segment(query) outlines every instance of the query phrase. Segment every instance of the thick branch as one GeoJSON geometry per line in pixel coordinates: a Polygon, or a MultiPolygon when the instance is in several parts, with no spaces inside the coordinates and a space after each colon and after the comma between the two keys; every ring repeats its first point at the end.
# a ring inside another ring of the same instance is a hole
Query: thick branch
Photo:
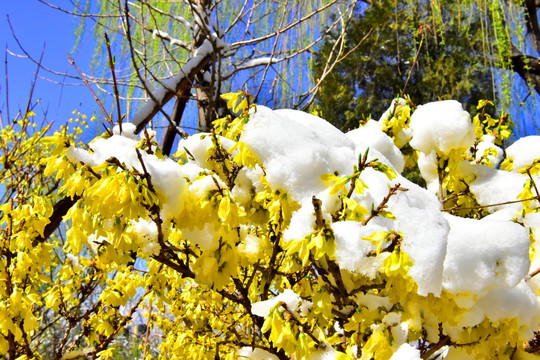
{"type": "Polygon", "coordinates": [[[532,56],[525,55],[512,43],[512,51],[510,59],[511,61],[513,70],[521,76],[524,80],[532,85],[535,89],[538,94],[540,94],[540,63],[539,59],[532,56]]]}
{"type": "Polygon", "coordinates": [[[180,123],[187,102],[189,98],[189,94],[191,87],[186,87],[181,94],[177,95],[176,100],[171,119],[172,121],[168,126],[165,134],[163,139],[162,148],[162,153],[168,156],[170,155],[175,138],[178,132],[177,127],[180,123]]]}
{"type": "Polygon", "coordinates": [[[195,275],[189,267],[181,261],[173,261],[172,256],[174,256],[174,253],[162,249],[162,251],[157,255],[153,255],[152,258],[160,263],[165,265],[178,272],[184,277],[195,278],[195,275]]]}
{"type": "Polygon", "coordinates": [[[164,87],[154,94],[154,99],[147,102],[132,119],[131,122],[136,125],[136,133],[142,131],[148,122],[178,93],[184,93],[191,88],[195,75],[199,73],[208,63],[212,56],[211,51],[203,54],[195,56],[189,60],[179,72],[177,76],[166,83],[164,87]]]}
{"type": "Polygon", "coordinates": [[[540,50],[540,28],[538,23],[537,10],[537,5],[535,0],[526,0],[524,5],[525,11],[527,29],[530,37],[534,44],[537,50],[540,50]]]}
{"type": "Polygon", "coordinates": [[[422,360],[423,359],[428,359],[437,351],[450,342],[450,337],[448,336],[444,336],[440,337],[439,341],[431,346],[428,351],[421,355],[422,360]]]}
{"type": "Polygon", "coordinates": [[[53,232],[57,229],[61,222],[63,218],[67,213],[70,208],[78,201],[79,197],[75,196],[74,198],[67,197],[57,202],[54,206],[53,214],[49,218],[50,221],[45,227],[43,235],[35,239],[34,242],[35,245],[44,241],[50,237],[53,232]]]}

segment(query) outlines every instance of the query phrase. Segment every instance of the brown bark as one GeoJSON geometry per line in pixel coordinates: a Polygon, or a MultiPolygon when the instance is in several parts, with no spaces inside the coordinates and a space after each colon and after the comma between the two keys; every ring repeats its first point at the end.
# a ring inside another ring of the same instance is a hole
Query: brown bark
{"type": "MultiPolygon", "coordinates": [[[[537,93],[540,94],[540,61],[538,57],[527,55],[522,52],[512,43],[511,55],[510,59],[512,66],[512,70],[516,72],[520,77],[533,86],[537,93]]],[[[540,53],[540,29],[537,12],[540,5],[540,2],[535,0],[525,0],[524,5],[526,25],[528,37],[538,53],[540,53]]]]}

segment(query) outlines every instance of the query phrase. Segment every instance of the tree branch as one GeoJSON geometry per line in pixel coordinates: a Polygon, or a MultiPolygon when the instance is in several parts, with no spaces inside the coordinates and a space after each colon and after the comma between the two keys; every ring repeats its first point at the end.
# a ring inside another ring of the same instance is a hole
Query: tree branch
{"type": "Polygon", "coordinates": [[[521,78],[532,85],[538,94],[540,94],[540,60],[532,56],[523,54],[513,43],[511,45],[512,47],[510,60],[512,65],[512,70],[516,72],[521,78]]]}

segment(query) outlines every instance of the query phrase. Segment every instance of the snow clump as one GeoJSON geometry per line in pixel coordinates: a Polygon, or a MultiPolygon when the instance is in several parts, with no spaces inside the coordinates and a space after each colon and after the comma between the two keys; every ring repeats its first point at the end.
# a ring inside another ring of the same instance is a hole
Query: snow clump
{"type": "Polygon", "coordinates": [[[466,149],[474,145],[474,127],[471,121],[469,113],[463,110],[462,105],[458,102],[454,100],[445,100],[447,101],[434,102],[419,106],[411,117],[410,126],[412,130],[413,134],[410,144],[413,148],[419,150],[425,154],[429,154],[433,151],[443,154],[447,154],[454,149],[464,148],[466,149]]]}

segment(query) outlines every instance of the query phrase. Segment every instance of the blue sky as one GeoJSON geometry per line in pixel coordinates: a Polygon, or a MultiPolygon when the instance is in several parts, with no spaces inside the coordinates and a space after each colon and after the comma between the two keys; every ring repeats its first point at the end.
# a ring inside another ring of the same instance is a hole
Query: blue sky
{"type": "MultiPolygon", "coordinates": [[[[20,110],[25,108],[34,75],[38,66],[27,58],[21,57],[25,55],[14,39],[8,23],[8,15],[15,34],[27,52],[38,60],[43,50],[43,65],[59,72],[75,75],[77,71],[68,63],[67,52],[71,53],[79,68],[84,72],[89,71],[89,65],[93,51],[91,37],[82,40],[82,45],[78,51],[74,52],[76,20],[71,16],[49,7],[36,0],[21,0],[13,1],[3,0],[0,9],[0,44],[2,56],[0,60],[0,108],[4,123],[7,118],[5,68],[5,63],[7,59],[9,90],[9,108],[12,119],[20,110]]],[[[40,99],[40,103],[34,110],[39,117],[46,112],[47,121],[54,121],[58,125],[66,122],[72,114],[75,109],[86,111],[88,116],[95,109],[94,100],[89,90],[77,81],[61,76],[54,75],[41,69],[39,75],[33,97],[34,101],[40,99]],[[79,84],[76,86],[68,85],[75,83],[79,84]]]]}

